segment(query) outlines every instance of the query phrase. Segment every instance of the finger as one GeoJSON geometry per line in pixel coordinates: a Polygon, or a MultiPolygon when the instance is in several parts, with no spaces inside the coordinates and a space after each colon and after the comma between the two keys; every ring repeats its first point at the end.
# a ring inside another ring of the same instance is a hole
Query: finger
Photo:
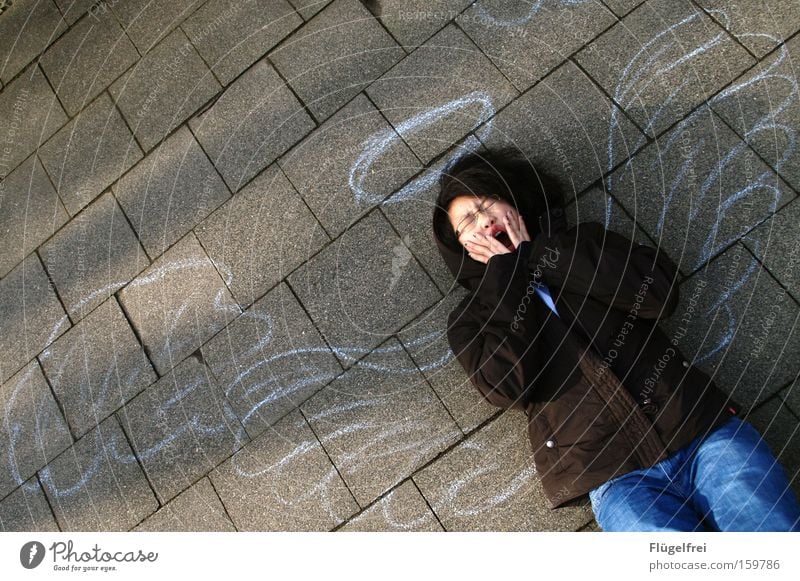
{"type": "Polygon", "coordinates": [[[483,239],[487,254],[490,256],[495,254],[508,253],[509,251],[506,247],[495,238],[483,233],[479,233],[478,236],[479,239],[483,239]]]}
{"type": "Polygon", "coordinates": [[[468,251],[468,255],[473,259],[480,262],[484,263],[488,262],[488,257],[480,250],[478,246],[470,242],[466,242],[465,245],[468,251]]]}
{"type": "Polygon", "coordinates": [[[511,214],[510,210],[504,217],[504,223],[506,227],[507,234],[508,234],[511,241],[516,249],[519,245],[520,239],[519,234],[515,225],[515,221],[511,214]]]}
{"type": "Polygon", "coordinates": [[[523,217],[519,214],[519,228],[520,236],[521,240],[525,240],[529,241],[531,240],[523,217]]]}

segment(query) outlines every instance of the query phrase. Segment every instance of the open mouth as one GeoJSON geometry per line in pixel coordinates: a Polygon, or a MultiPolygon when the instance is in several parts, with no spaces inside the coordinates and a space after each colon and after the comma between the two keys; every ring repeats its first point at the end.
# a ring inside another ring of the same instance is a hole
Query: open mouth
{"type": "Polygon", "coordinates": [[[508,235],[505,231],[499,231],[494,237],[500,242],[510,251],[514,251],[515,248],[508,235]]]}

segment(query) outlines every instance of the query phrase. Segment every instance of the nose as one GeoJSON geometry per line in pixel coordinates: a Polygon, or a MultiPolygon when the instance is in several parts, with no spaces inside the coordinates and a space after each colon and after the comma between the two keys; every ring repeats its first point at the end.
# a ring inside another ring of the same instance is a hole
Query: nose
{"type": "Polygon", "coordinates": [[[489,228],[495,221],[493,216],[490,212],[492,210],[482,211],[479,215],[477,223],[480,230],[485,230],[489,228]]]}

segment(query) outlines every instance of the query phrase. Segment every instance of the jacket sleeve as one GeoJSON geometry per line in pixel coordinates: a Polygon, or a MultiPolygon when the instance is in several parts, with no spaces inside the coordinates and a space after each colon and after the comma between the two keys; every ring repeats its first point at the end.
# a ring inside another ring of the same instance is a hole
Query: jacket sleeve
{"type": "Polygon", "coordinates": [[[535,295],[528,290],[529,276],[528,265],[532,242],[523,241],[516,252],[492,256],[488,262],[483,280],[477,292],[468,296],[449,314],[447,334],[450,345],[456,357],[486,401],[501,408],[525,409],[529,390],[533,381],[530,371],[531,364],[536,364],[541,338],[534,328],[536,324],[530,305],[535,295]],[[478,302],[473,308],[487,314],[486,318],[470,316],[467,308],[472,300],[478,302]],[[523,369],[523,355],[529,369],[523,369]]]}
{"type": "Polygon", "coordinates": [[[663,249],[657,249],[635,243],[623,235],[604,228],[602,224],[595,222],[583,222],[569,229],[563,230],[550,237],[540,234],[534,239],[529,265],[534,274],[540,272],[545,283],[584,296],[588,295],[611,307],[625,311],[636,310],[639,317],[647,319],[665,318],[673,313],[679,301],[679,293],[676,266],[663,249]]]}

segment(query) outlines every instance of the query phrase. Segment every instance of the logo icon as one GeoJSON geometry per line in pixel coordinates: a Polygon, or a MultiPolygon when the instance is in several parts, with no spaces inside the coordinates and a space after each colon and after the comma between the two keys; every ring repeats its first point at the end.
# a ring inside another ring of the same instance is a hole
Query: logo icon
{"type": "Polygon", "coordinates": [[[37,541],[30,541],[23,545],[20,551],[20,561],[23,567],[27,569],[33,569],[40,565],[45,555],[45,548],[43,544],[37,541]]]}

